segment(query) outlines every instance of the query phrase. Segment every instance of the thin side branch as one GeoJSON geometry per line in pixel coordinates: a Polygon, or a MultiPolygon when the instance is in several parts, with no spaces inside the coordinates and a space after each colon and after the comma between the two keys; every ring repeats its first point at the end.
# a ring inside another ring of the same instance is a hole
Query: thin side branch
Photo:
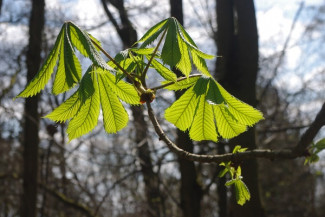
{"type": "Polygon", "coordinates": [[[122,67],[121,66],[120,64],[115,61],[113,57],[112,57],[98,44],[94,40],[90,38],[91,41],[103,54],[111,61],[126,75],[128,79],[134,83],[135,83],[135,81],[133,77],[122,67]]]}
{"type": "Polygon", "coordinates": [[[176,83],[189,78],[196,77],[200,77],[203,75],[201,74],[193,74],[191,75],[187,76],[189,77],[184,77],[178,78],[175,82],[173,81],[170,82],[156,87],[151,88],[151,90],[157,91],[155,90],[161,89],[176,83]]]}
{"type": "Polygon", "coordinates": [[[151,63],[154,58],[154,56],[155,56],[162,41],[167,31],[167,28],[166,28],[163,33],[156,47],[155,48],[154,52],[153,52],[151,57],[147,64],[145,69],[144,70],[142,74],[142,82],[145,79],[146,75],[151,63]]]}
{"type": "Polygon", "coordinates": [[[319,131],[325,124],[325,102],[322,107],[314,121],[304,134],[302,136],[296,147],[292,149],[282,149],[278,150],[264,149],[256,149],[234,154],[230,153],[219,155],[200,155],[191,153],[184,150],[180,148],[168,138],[162,129],[154,113],[150,103],[147,101],[148,113],[149,117],[160,140],[164,141],[169,148],[173,152],[179,156],[187,160],[200,162],[203,163],[218,163],[230,161],[235,162],[239,162],[243,160],[254,158],[262,158],[274,160],[275,159],[292,159],[304,156],[306,156],[306,149],[311,143],[314,138],[319,131]]]}
{"type": "Polygon", "coordinates": [[[89,209],[89,208],[84,205],[77,202],[69,198],[68,198],[63,194],[55,190],[50,188],[46,185],[43,183],[39,183],[39,186],[48,193],[57,199],[61,202],[79,211],[88,217],[97,217],[96,215],[92,214],[92,213],[89,209]]]}

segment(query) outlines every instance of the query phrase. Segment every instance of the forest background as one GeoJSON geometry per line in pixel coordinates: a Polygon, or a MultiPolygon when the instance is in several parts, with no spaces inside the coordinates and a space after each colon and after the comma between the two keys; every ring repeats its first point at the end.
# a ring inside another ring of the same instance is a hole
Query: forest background
{"type": "MultiPolygon", "coordinates": [[[[41,119],[66,98],[65,94],[57,96],[50,95],[51,86],[30,102],[32,113],[28,113],[28,102],[22,99],[12,100],[25,86],[27,81],[35,74],[53,45],[60,28],[65,21],[72,21],[99,39],[106,50],[113,54],[132,45],[150,26],[170,16],[174,16],[183,24],[201,50],[217,56],[226,49],[223,44],[238,44],[236,25],[246,21],[240,14],[251,14],[245,18],[249,25],[243,30],[250,34],[251,26],[257,25],[259,40],[253,38],[250,42],[258,42],[258,63],[258,75],[242,74],[256,86],[256,97],[250,102],[264,113],[265,120],[256,125],[256,147],[276,149],[291,147],[298,143],[302,133],[309,127],[325,100],[324,22],[325,1],[244,1],[247,7],[240,7],[237,1],[175,0],[128,1],[108,0],[96,1],[70,0],[58,1],[28,0],[12,1],[0,0],[0,7],[0,208],[0,216],[129,216],[254,216],[323,216],[325,191],[322,152],[318,163],[304,166],[304,159],[280,160],[259,159],[251,164],[257,166],[243,171],[243,175],[251,192],[251,201],[242,207],[234,202],[232,189],[224,186],[226,179],[217,178],[221,168],[214,164],[195,163],[178,158],[158,139],[146,114],[146,107],[130,107],[128,111],[131,121],[127,128],[117,134],[107,135],[100,124],[90,134],[69,143],[65,132],[66,124],[56,124],[46,119],[41,119]],[[232,26],[234,35],[227,42],[222,36],[227,25],[232,26]],[[229,23],[228,17],[232,17],[234,26],[229,23]]],[[[231,151],[228,145],[209,142],[194,143],[162,118],[165,110],[179,94],[160,93],[152,104],[166,132],[186,151],[203,154],[220,154],[231,151]]],[[[243,56],[248,56],[255,51],[248,49],[242,53],[236,52],[229,56],[223,55],[207,63],[210,70],[230,92],[240,97],[240,90],[236,90],[226,76],[225,61],[229,61],[231,67],[243,56]]],[[[324,130],[319,132],[315,141],[325,136],[324,130]]],[[[152,84],[159,84],[159,77],[148,81],[152,84]]],[[[86,61],[81,64],[85,67],[90,63],[86,61]]]]}

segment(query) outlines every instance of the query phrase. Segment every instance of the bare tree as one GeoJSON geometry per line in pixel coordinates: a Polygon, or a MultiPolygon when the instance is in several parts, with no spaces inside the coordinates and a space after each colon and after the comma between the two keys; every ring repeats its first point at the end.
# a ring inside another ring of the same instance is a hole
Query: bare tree
{"type": "MultiPolygon", "coordinates": [[[[22,217],[36,217],[37,188],[38,165],[39,125],[39,118],[38,107],[39,95],[30,98],[26,99],[25,106],[25,115],[24,140],[23,145],[24,149],[23,156],[23,189],[21,213],[22,217]]],[[[26,61],[27,63],[27,81],[31,81],[39,69],[41,61],[41,52],[42,32],[44,24],[44,12],[45,4],[44,0],[32,0],[32,9],[29,24],[29,42],[26,61]]]]}

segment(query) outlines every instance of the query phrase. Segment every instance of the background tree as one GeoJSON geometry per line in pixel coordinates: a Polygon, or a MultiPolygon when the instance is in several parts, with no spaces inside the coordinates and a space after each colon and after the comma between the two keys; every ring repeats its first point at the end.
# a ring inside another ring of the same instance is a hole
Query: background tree
{"type": "MultiPolygon", "coordinates": [[[[36,206],[37,202],[37,192],[38,170],[38,155],[39,135],[38,137],[39,129],[39,116],[38,109],[39,95],[26,99],[24,116],[25,116],[24,138],[23,147],[23,189],[21,213],[21,217],[35,217],[37,214],[36,206]]],[[[29,24],[29,42],[26,61],[27,65],[27,81],[30,81],[34,77],[40,66],[41,60],[41,52],[42,32],[44,24],[44,12],[45,4],[44,0],[33,0],[31,14],[29,24]]]]}
{"type": "MultiPolygon", "coordinates": [[[[216,64],[216,75],[218,79],[232,94],[250,105],[256,106],[256,81],[258,69],[258,39],[254,5],[253,1],[225,1],[221,0],[216,2],[217,10],[217,19],[218,29],[216,38],[218,50],[218,55],[222,58],[218,58],[216,64]]],[[[254,197],[248,202],[246,206],[241,207],[234,203],[234,198],[232,201],[229,214],[231,216],[264,216],[262,206],[259,195],[260,195],[258,179],[258,175],[257,160],[246,160],[242,165],[243,173],[246,174],[245,181],[254,197]]],[[[234,139],[230,143],[233,148],[235,144],[245,144],[248,149],[256,149],[255,132],[253,127],[245,133],[234,139]]]]}
{"type": "MultiPolygon", "coordinates": [[[[137,149],[133,124],[117,135],[106,135],[100,125],[90,134],[68,143],[66,137],[64,124],[56,125],[46,119],[41,119],[39,131],[40,138],[39,153],[40,187],[38,192],[39,216],[144,216],[148,206],[144,181],[137,149]],[[45,129],[54,127],[54,135],[45,129]]],[[[296,144],[297,140],[314,119],[316,111],[324,101],[323,93],[322,66],[317,69],[309,66],[322,49],[313,50],[320,38],[318,33],[322,32],[321,9],[317,7],[303,10],[292,39],[288,45],[282,62],[264,97],[257,103],[267,119],[257,126],[256,134],[259,147],[276,149],[296,144]],[[309,48],[302,60],[300,66],[296,64],[295,72],[304,71],[310,72],[301,75],[302,88],[292,88],[288,83],[279,84],[279,80],[290,80],[295,78],[294,74],[283,78],[289,70],[288,63],[292,64],[291,49],[305,44],[309,48]],[[306,27],[306,33],[298,36],[297,32],[306,27]],[[305,78],[306,74],[310,75],[309,79],[305,78]]],[[[24,128],[22,115],[24,106],[21,99],[11,100],[25,85],[24,76],[16,76],[26,73],[26,56],[28,21],[31,5],[30,1],[20,2],[3,1],[3,5],[0,18],[0,65],[0,101],[0,134],[1,138],[0,161],[0,216],[11,216],[18,215],[20,205],[22,154],[20,134],[24,128]]],[[[262,189],[261,194],[266,216],[289,216],[293,213],[314,213],[312,209],[322,217],[322,205],[321,201],[323,185],[322,162],[314,166],[296,170],[302,167],[302,161],[278,161],[260,160],[259,165],[259,178],[262,189]],[[309,202],[305,202],[298,198],[306,198],[309,202]],[[274,175],[281,178],[280,182],[274,175]]],[[[119,48],[124,47],[111,22],[107,22],[103,8],[99,1],[91,4],[67,1],[59,5],[49,0],[46,5],[46,19],[42,55],[47,56],[54,43],[60,27],[65,20],[72,20],[103,42],[102,46],[113,53],[119,48]],[[96,15],[91,15],[95,5],[96,15]]],[[[181,177],[178,167],[179,159],[169,151],[165,145],[160,142],[148,123],[147,137],[153,171],[159,176],[159,188],[165,194],[165,216],[181,216],[182,211],[180,207],[181,196],[180,191],[181,177]]],[[[214,52],[215,47],[205,32],[215,31],[216,21],[215,2],[183,0],[185,26],[200,48],[205,51],[214,52]]],[[[169,1],[124,1],[127,16],[140,36],[149,26],[165,18],[170,12],[169,1]]],[[[217,216],[217,212],[226,207],[221,199],[227,197],[215,195],[217,187],[216,180],[217,169],[216,165],[193,163],[203,191],[201,206],[201,216],[217,216]]],[[[257,91],[259,100],[261,91],[272,76],[279,57],[283,46],[281,34],[277,34],[268,48],[264,40],[261,45],[257,91]]],[[[51,87],[47,87],[39,102],[40,116],[44,116],[66,99],[69,95],[50,96],[51,87]]],[[[157,98],[152,105],[158,113],[158,118],[163,117],[162,110],[171,104],[173,96],[163,93],[157,94],[157,98]]],[[[223,153],[216,148],[223,148],[220,144],[208,143],[200,144],[194,143],[194,152],[202,154],[223,153]]],[[[161,119],[164,129],[171,138],[176,138],[176,130],[161,119]]],[[[121,29],[121,19],[118,10],[111,4],[107,4],[121,29]]],[[[261,5],[257,5],[259,19],[267,16],[268,12],[261,13],[261,5]]],[[[283,26],[289,18],[292,10],[285,10],[289,12],[282,22],[283,26]]],[[[155,84],[160,78],[154,78],[149,84],[155,84]]],[[[213,68],[214,62],[208,62],[209,68],[213,68]]],[[[262,27],[259,35],[266,34],[262,27]]],[[[271,23],[277,22],[273,18],[271,23]]],[[[247,176],[243,174],[245,182],[247,176]]]]}

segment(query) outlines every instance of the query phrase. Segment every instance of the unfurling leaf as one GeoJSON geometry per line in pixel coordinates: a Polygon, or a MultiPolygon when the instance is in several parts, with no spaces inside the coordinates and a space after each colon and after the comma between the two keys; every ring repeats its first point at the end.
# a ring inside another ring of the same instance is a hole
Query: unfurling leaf
{"type": "Polygon", "coordinates": [[[236,179],[236,181],[234,182],[236,197],[237,204],[242,205],[243,205],[248,201],[249,201],[251,196],[249,190],[244,182],[240,179],[236,179]]]}

